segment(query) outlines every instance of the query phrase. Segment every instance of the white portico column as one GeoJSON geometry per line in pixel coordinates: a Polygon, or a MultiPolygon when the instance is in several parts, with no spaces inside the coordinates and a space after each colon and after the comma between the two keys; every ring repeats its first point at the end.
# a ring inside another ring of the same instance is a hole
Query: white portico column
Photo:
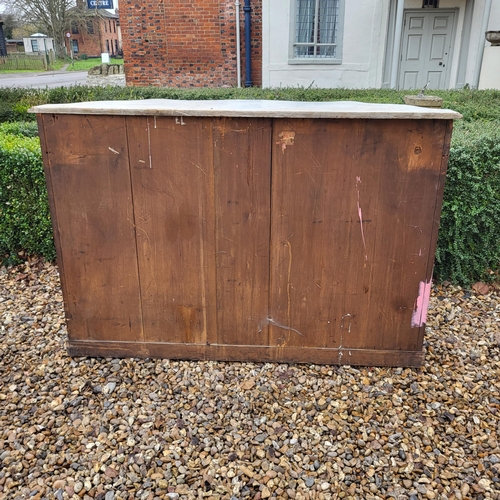
{"type": "Polygon", "coordinates": [[[397,0],[397,5],[395,27],[394,41],[393,50],[393,54],[391,67],[390,88],[396,88],[397,84],[398,69],[400,56],[401,39],[402,33],[403,22],[404,0],[397,0]]]}

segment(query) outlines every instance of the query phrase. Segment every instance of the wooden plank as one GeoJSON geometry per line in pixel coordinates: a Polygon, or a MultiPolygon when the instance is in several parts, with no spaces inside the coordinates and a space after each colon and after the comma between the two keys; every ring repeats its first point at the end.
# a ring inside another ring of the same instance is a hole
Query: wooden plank
{"type": "Polygon", "coordinates": [[[217,343],[247,345],[251,343],[268,344],[268,329],[266,323],[268,311],[269,276],[270,193],[271,153],[271,119],[226,119],[214,119],[214,154],[216,221],[217,289],[217,343]]]}
{"type": "Polygon", "coordinates": [[[145,337],[148,342],[164,341],[194,343],[207,343],[208,332],[216,333],[215,252],[214,234],[215,230],[211,119],[168,117],[127,117],[128,138],[137,233],[137,239],[145,337]]]}
{"type": "Polygon", "coordinates": [[[390,350],[342,349],[287,347],[281,349],[271,346],[213,345],[153,342],[138,343],[95,341],[73,341],[68,343],[68,351],[71,356],[127,357],[148,358],[160,358],[194,360],[240,361],[257,362],[306,363],[322,364],[364,366],[422,366],[424,359],[424,352],[390,350]]]}
{"type": "MultiPolygon", "coordinates": [[[[55,205],[55,201],[50,164],[50,159],[48,151],[48,146],[45,131],[45,121],[48,125],[52,123],[53,119],[50,115],[37,115],[37,122],[43,161],[45,178],[48,196],[49,207],[51,215],[51,221],[55,247],[56,251],[56,260],[60,278],[63,294],[66,294],[66,280],[64,270],[64,262],[62,257],[61,240],[59,230],[59,225],[57,221],[57,213],[55,205]]],[[[65,315],[68,316],[67,301],[64,300],[65,315]]]]}
{"type": "MultiPolygon", "coordinates": [[[[436,249],[437,245],[438,235],[445,183],[453,125],[453,121],[449,120],[444,123],[436,120],[434,124],[434,133],[438,136],[444,133],[440,162],[439,176],[436,188],[436,198],[435,202],[434,215],[432,219],[432,229],[430,238],[426,276],[426,282],[431,283],[434,265],[436,249]]],[[[416,340],[416,348],[420,349],[423,344],[423,340],[425,331],[425,321],[422,321],[424,315],[426,316],[427,311],[421,311],[421,315],[419,319],[423,325],[419,327],[418,336],[416,340]]],[[[439,161],[438,151],[436,151],[435,162],[439,161]]],[[[425,293],[430,293],[430,287],[427,287],[425,293]]],[[[428,299],[428,296],[424,298],[428,299]]]]}
{"type": "Polygon", "coordinates": [[[269,343],[276,346],[328,347],[412,351],[421,349],[420,327],[411,327],[419,290],[430,279],[428,266],[435,212],[445,125],[443,121],[405,120],[275,120],[273,140],[273,211],[271,221],[271,269],[277,271],[272,275],[270,304],[272,327],[269,343]]]}
{"type": "Polygon", "coordinates": [[[138,341],[143,339],[136,250],[125,127],[124,118],[96,116],[46,115],[43,119],[43,151],[48,182],[50,203],[61,275],[69,339],[77,339],[138,341]]]}

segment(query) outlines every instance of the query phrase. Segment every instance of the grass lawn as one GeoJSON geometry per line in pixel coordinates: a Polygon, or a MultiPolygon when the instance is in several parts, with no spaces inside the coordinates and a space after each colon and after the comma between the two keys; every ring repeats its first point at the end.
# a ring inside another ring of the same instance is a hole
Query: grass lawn
{"type": "MultiPolygon", "coordinates": [[[[30,69],[20,70],[22,69],[14,70],[6,70],[0,69],[0,74],[9,74],[28,73],[26,74],[33,73],[41,73],[45,71],[44,69],[30,69]]],[[[58,59],[50,66],[48,71],[59,70],[68,62],[64,59],[58,59]]]]}
{"type": "MultiPolygon", "coordinates": [[[[101,64],[101,58],[91,58],[93,59],[78,60],[74,60],[72,64],[71,61],[67,69],[69,71],[78,71],[87,70],[97,65],[101,64]]],[[[110,64],[123,64],[123,59],[110,58],[110,64]]]]}
{"type": "MultiPolygon", "coordinates": [[[[80,60],[74,60],[72,65],[71,60],[67,59],[57,59],[50,67],[48,71],[57,70],[61,70],[64,65],[68,65],[66,71],[80,71],[87,70],[97,65],[101,64],[101,58],[90,58],[92,59],[80,60]]],[[[18,70],[4,70],[0,69],[0,74],[13,74],[24,73],[28,74],[33,73],[41,73],[46,70],[40,69],[18,70]]],[[[110,64],[123,64],[123,59],[110,58],[110,64]]]]}
{"type": "Polygon", "coordinates": [[[0,70],[0,74],[15,74],[24,73],[28,74],[33,73],[40,73],[45,71],[46,70],[39,69],[37,70],[0,70]]]}
{"type": "Polygon", "coordinates": [[[50,66],[51,70],[61,70],[64,65],[67,64],[67,60],[66,60],[62,58],[57,58],[55,62],[50,66]]]}

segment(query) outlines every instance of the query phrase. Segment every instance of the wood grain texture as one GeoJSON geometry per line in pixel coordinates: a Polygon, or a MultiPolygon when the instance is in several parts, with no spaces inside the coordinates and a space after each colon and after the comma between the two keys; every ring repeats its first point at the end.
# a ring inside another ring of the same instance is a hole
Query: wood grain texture
{"type": "Polygon", "coordinates": [[[198,344],[207,342],[209,333],[216,336],[215,243],[214,190],[211,119],[163,117],[127,117],[127,125],[134,201],[145,339],[149,342],[166,341],[198,344]]]}
{"type": "Polygon", "coordinates": [[[452,126],[451,120],[399,120],[102,116],[38,116],[49,199],[69,331],[70,355],[121,356],[393,366],[421,366],[426,307],[430,287],[452,126]]]}
{"type": "Polygon", "coordinates": [[[411,326],[420,283],[430,281],[429,256],[433,252],[432,243],[446,123],[439,121],[401,121],[350,120],[347,127],[344,120],[275,120],[273,140],[273,205],[271,236],[271,268],[279,271],[271,277],[271,344],[279,346],[307,346],[391,350],[421,350],[420,330],[411,326]]]}
{"type": "Polygon", "coordinates": [[[406,366],[417,367],[422,365],[424,358],[424,352],[393,350],[336,349],[293,347],[287,347],[280,349],[272,346],[212,345],[151,342],[138,343],[134,342],[102,341],[73,341],[68,343],[68,351],[71,356],[82,356],[160,358],[194,360],[245,361],[255,362],[304,363],[341,365],[384,366],[406,366]]]}
{"type": "Polygon", "coordinates": [[[138,290],[139,286],[130,180],[124,118],[73,116],[68,115],[54,116],[46,115],[43,119],[44,132],[42,142],[59,265],[61,272],[69,339],[77,339],[142,341],[142,316],[138,290]]]}
{"type": "Polygon", "coordinates": [[[271,119],[214,119],[213,124],[215,184],[217,279],[217,344],[268,344],[268,330],[266,319],[268,315],[269,271],[270,198],[271,146],[271,119]]]}

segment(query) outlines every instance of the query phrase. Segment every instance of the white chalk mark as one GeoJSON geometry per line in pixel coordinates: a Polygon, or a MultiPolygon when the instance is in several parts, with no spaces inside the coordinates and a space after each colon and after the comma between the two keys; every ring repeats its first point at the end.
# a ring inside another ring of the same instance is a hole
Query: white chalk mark
{"type": "Polygon", "coordinates": [[[183,117],[177,117],[176,116],[175,121],[176,124],[185,125],[185,123],[183,119],[183,117]]]}
{"type": "Polygon", "coordinates": [[[120,153],[114,149],[110,147],[107,148],[112,152],[117,155],[121,154],[120,153]]]}
{"type": "Polygon", "coordinates": [[[139,163],[141,163],[145,164],[146,162],[143,160],[139,160],[139,163]]]}
{"type": "Polygon", "coordinates": [[[351,331],[351,318],[352,318],[351,314],[346,314],[342,316],[341,321],[341,326],[340,324],[341,329],[344,329],[345,327],[345,321],[344,323],[345,318],[349,318],[348,327],[348,333],[352,332],[351,331]]]}
{"type": "Polygon", "coordinates": [[[362,238],[365,255],[365,261],[367,261],[367,257],[366,244],[364,232],[363,223],[362,210],[360,204],[360,193],[359,184],[361,183],[361,179],[358,175],[356,178],[357,201],[358,216],[360,221],[361,231],[362,238]]]}
{"type": "Polygon", "coordinates": [[[201,168],[202,167],[190,159],[185,157],[185,156],[181,154],[181,157],[187,161],[192,165],[196,167],[198,169],[205,175],[206,175],[206,172],[201,168]]]}
{"type": "Polygon", "coordinates": [[[295,332],[296,333],[301,336],[304,336],[301,332],[296,329],[281,324],[273,320],[273,319],[269,317],[265,320],[267,320],[267,323],[282,329],[295,332]]]}
{"type": "Polygon", "coordinates": [[[152,164],[151,145],[150,131],[149,116],[147,119],[147,127],[148,141],[148,145],[149,163],[149,167],[150,169],[152,168],[152,164]]]}
{"type": "Polygon", "coordinates": [[[156,130],[157,126],[157,118],[158,117],[154,116],[154,127],[156,130]]]}

